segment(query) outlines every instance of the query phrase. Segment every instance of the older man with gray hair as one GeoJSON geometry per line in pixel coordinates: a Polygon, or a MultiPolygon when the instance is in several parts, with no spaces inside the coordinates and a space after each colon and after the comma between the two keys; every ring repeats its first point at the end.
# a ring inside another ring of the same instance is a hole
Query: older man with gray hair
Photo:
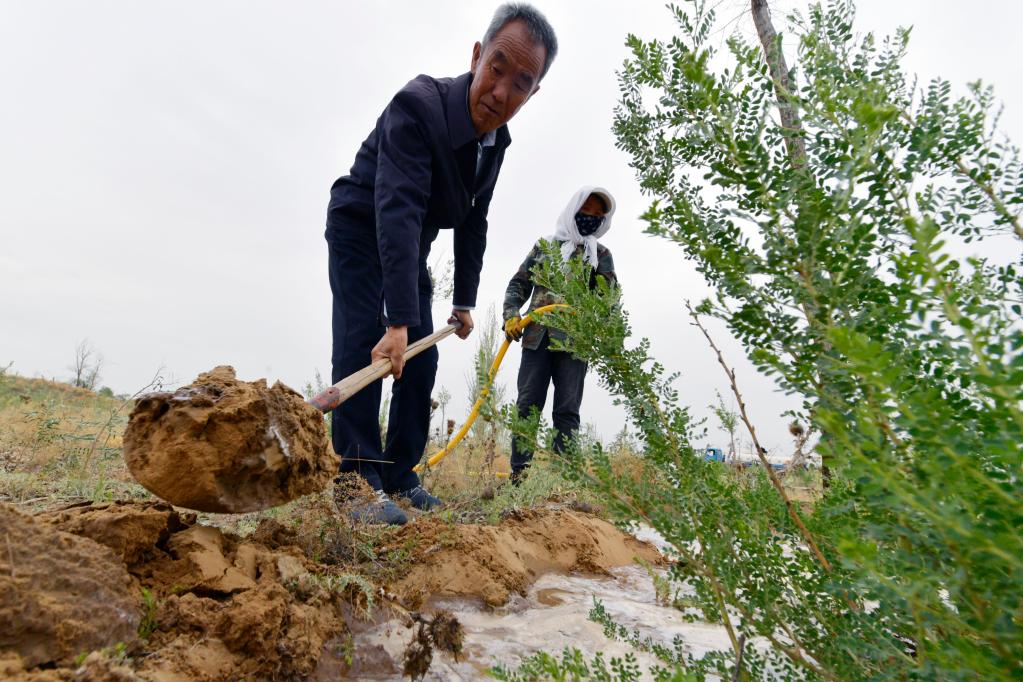
{"type": "Polygon", "coordinates": [[[392,98],[359,150],[350,172],[332,186],[327,218],[328,265],[333,301],[332,381],[337,381],[378,359],[391,359],[394,377],[385,445],[381,441],[378,418],[382,387],[379,382],[363,390],[333,411],[333,447],[341,458],[340,472],[358,472],[376,492],[376,499],[353,509],[353,517],[369,522],[403,524],[408,518],[387,495],[401,496],[420,509],[434,508],[441,502],[423,489],[413,468],[424,452],[429,428],[430,402],[439,356],[435,347],[404,363],[407,345],[432,333],[432,284],[426,265],[432,244],[441,229],[453,228],[454,282],[451,321],[462,322],[458,335],[465,340],[474,327],[472,317],[486,242],[488,209],[510,137],[506,124],[537,91],[558,50],[554,31],[541,13],[526,3],[507,3],[498,8],[482,40],[473,46],[469,72],[455,78],[415,77],[392,98]]]}

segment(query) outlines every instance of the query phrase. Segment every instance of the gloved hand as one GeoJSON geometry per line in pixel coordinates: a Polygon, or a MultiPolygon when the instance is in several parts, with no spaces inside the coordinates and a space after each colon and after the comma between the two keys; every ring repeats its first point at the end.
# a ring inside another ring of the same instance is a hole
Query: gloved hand
{"type": "Polygon", "coordinates": [[[523,330],[519,328],[522,319],[517,315],[506,320],[504,326],[505,337],[510,341],[517,341],[523,336],[523,330]]]}

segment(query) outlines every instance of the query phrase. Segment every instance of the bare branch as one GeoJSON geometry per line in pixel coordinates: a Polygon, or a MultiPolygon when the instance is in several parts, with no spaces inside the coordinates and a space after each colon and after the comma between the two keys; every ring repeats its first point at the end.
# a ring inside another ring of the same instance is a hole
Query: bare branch
{"type": "Polygon", "coordinates": [[[779,479],[765,456],[766,451],[760,444],[756,434],[755,428],[749,419],[744,401],[736,383],[734,370],[727,365],[720,350],[701,323],[698,316],[687,300],[686,306],[694,325],[702,332],[709,344],[716,354],[718,361],[729,378],[731,389],[737,400],[740,416],[750,434],[756,452],[772,484],[783,500],[788,514],[798,529],[804,540],[822,567],[828,572],[832,572],[832,567],[820,550],[812,535],[805,525],[779,479]]]}

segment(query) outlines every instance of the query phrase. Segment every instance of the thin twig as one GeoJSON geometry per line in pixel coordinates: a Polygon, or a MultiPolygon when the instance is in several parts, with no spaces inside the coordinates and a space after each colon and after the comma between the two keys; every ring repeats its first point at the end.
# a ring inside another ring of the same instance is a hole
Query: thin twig
{"type": "Polygon", "coordinates": [[[138,397],[152,388],[162,386],[162,374],[165,368],[162,364],[156,371],[149,383],[138,390],[131,396],[120,403],[115,410],[111,411],[106,422],[101,427],[94,437],[89,451],[79,467],[80,478],[84,479],[95,455],[96,450],[101,436],[106,431],[106,439],[104,443],[104,447],[109,440],[110,434],[110,428],[114,420],[129,404],[133,404],[138,397]]]}
{"type": "Polygon", "coordinates": [[[993,186],[982,182],[975,177],[969,170],[960,158],[956,157],[954,160],[957,168],[964,177],[974,183],[988,197],[996,211],[1009,221],[1017,238],[1023,239],[1023,226],[1021,224],[1019,215],[1012,213],[997,194],[993,186]]]}
{"type": "Polygon", "coordinates": [[[26,505],[43,500],[48,499],[48,496],[41,496],[37,497],[24,500],[12,503],[18,505],[26,505]]]}
{"type": "Polygon", "coordinates": [[[709,344],[716,354],[719,363],[729,378],[731,389],[737,400],[741,418],[750,434],[758,457],[767,473],[771,482],[783,500],[788,514],[798,529],[804,540],[823,568],[828,572],[832,572],[832,567],[819,548],[812,535],[805,525],[775,472],[765,457],[765,449],[761,447],[755,429],[748,416],[743,398],[736,383],[734,370],[729,367],[725,361],[721,352],[701,323],[698,316],[687,300],[686,306],[694,325],[702,332],[709,344]]]}

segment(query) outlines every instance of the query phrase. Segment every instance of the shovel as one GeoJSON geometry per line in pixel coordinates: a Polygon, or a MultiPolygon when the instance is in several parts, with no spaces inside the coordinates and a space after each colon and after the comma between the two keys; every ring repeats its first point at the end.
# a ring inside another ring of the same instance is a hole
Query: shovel
{"type": "MultiPolygon", "coordinates": [[[[384,358],[344,378],[307,401],[323,413],[331,411],[347,400],[359,391],[375,381],[386,377],[391,371],[391,360],[384,358]]],[[[405,362],[431,347],[457,330],[461,327],[461,322],[448,325],[428,336],[408,345],[404,355],[405,362]]]]}

